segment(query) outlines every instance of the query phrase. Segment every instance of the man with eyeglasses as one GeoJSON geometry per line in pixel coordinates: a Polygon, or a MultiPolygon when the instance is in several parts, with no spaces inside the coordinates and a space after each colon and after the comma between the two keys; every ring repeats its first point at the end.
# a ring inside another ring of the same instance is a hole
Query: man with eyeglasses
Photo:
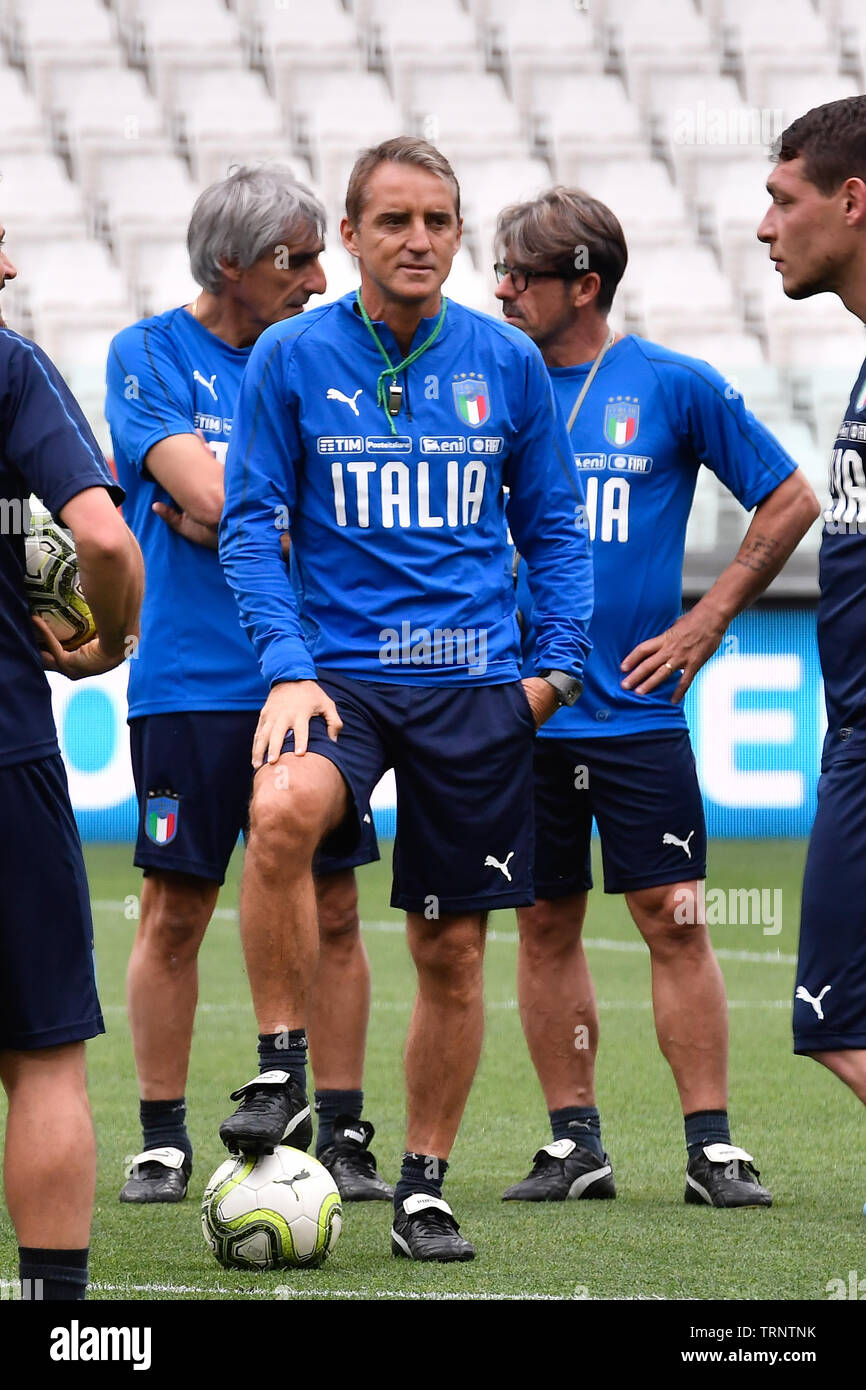
{"type": "MultiPolygon", "coordinates": [[[[530,203],[504,209],[497,226],[497,293],[506,321],[521,328],[541,349],[570,432],[576,463],[586,485],[596,598],[583,696],[574,707],[560,709],[538,733],[535,755],[536,905],[519,909],[518,996],[523,1026],[549,1111],[553,1139],[536,1153],[531,1174],[505,1192],[504,1200],[543,1201],[616,1196],[611,1162],[603,1147],[593,1082],[599,1030],[593,987],[581,939],[591,880],[589,849],[593,817],[601,838],[606,893],[622,893],[651,954],[654,1014],[659,1045],[674,1074],[683,1110],[688,1153],[685,1201],[721,1207],[769,1206],[772,1200],[746,1151],[731,1144],[727,1110],[727,1017],[724,985],[703,917],[706,839],[702,802],[681,701],[698,670],[716,650],[731,619],[764,591],[818,514],[816,497],[794,463],[715,370],[704,363],[608,328],[608,312],[628,258],[622,227],[608,207],[578,190],[556,188],[530,203]],[[687,523],[700,464],[708,465],[754,517],[736,556],[702,600],[681,615],[681,573],[687,523]]],[[[525,619],[524,657],[534,661],[533,599],[523,565],[518,566],[518,602],[525,619]]]]}

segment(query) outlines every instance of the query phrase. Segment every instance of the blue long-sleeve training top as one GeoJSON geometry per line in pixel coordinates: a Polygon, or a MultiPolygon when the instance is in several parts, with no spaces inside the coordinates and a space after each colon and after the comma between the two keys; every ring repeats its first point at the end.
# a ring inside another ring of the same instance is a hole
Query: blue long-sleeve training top
{"type": "MultiPolygon", "coordinates": [[[[220,533],[220,556],[267,683],[315,677],[317,670],[335,670],[360,680],[451,685],[494,684],[519,678],[520,648],[508,531],[525,559],[535,599],[537,669],[556,668],[582,675],[592,603],[592,575],[583,486],[541,355],[525,334],[449,300],[442,328],[433,345],[396,379],[403,385],[402,406],[392,422],[377,399],[377,382],[385,363],[351,295],[265,330],[253,349],[241,385],[226,463],[226,498],[220,533]],[[286,571],[279,540],[284,529],[291,535],[294,588],[286,571]]],[[[374,324],[392,364],[402,360],[395,339],[384,323],[374,324]]],[[[432,333],[436,319],[423,319],[412,343],[413,351],[432,333]]]]}

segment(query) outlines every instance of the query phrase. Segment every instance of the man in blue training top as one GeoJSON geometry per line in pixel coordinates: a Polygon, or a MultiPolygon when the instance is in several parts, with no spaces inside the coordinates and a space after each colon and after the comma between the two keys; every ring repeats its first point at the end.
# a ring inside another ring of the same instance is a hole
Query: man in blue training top
{"type": "MultiPolygon", "coordinates": [[[[116,508],[123,499],[82,412],[54,365],[36,345],[8,329],[0,316],[0,496],[4,519],[0,539],[0,900],[0,1079],[9,1101],[5,1131],[4,1182],[7,1207],[17,1237],[22,1298],[63,1301],[84,1299],[88,1278],[88,1248],[96,1178],[96,1147],[86,1085],[84,1041],[104,1032],[94,973],[92,920],[84,863],[56,734],[45,667],[76,679],[113,670],[128,656],[137,634],[144,575],[140,550],[116,508]],[[33,492],[74,538],[81,584],[95,619],[97,636],[75,651],[66,652],[42,621],[36,636],[25,591],[25,538],[30,528],[29,501],[33,492]]],[[[4,234],[0,226],[0,288],[17,273],[3,248],[4,234]]]]}
{"type": "Polygon", "coordinates": [[[235,1091],[240,1106],[219,1131],[228,1148],[256,1153],[307,1131],[303,1044],[316,936],[310,861],[320,841],[345,850],[357,840],[360,813],[384,769],[395,768],[398,803],[392,905],[405,909],[419,987],[407,1041],[408,1137],[395,1199],[392,1253],[420,1260],[466,1260],[474,1255],[442,1197],[442,1180],[479,1056],[483,1027],[482,960],[487,910],[531,901],[531,747],[535,726],[579,694],[591,606],[591,570],[582,493],[541,356],[522,334],[444,299],[440,291],[460,242],[459,188],[449,163],[426,141],[401,136],[361,155],[350,176],[341,235],[360,266],[361,290],[261,335],[245,373],[227,464],[220,553],[270,690],[255,740],[256,776],[241,898],[242,937],[260,1031],[288,1030],[295,1050],[274,1058],[275,1072],[235,1091]],[[538,600],[538,673],[519,682],[519,638],[505,522],[526,557],[538,600]],[[281,567],[278,525],[286,515],[292,531],[295,591],[281,567]]]}
{"type": "MultiPolygon", "coordinates": [[[[223,470],[241,378],[252,347],[265,327],[300,314],[309,297],[326,289],[320,260],[325,210],[286,168],[241,166],[200,194],[192,213],[188,241],[193,278],[203,287],[195,302],[133,325],[114,338],[108,359],[106,407],[119,475],[127,492],[128,517],[144,549],[147,571],[141,645],[129,671],[129,711],[133,767],[141,814],[134,862],[143,869],[141,915],[127,973],[128,1008],[139,1082],[143,1150],[133,1161],[119,1199],[131,1203],[177,1202],[186,1195],[192,1162],[184,1097],[197,995],[197,955],[239,834],[245,828],[252,780],[252,741],[266,689],[215,551],[223,498],[223,470]]],[[[366,822],[363,841],[349,858],[317,862],[322,948],[312,1035],[319,1115],[317,1149],[347,1199],[389,1200],[393,1192],[378,1175],[368,1145],[374,1129],[361,1115],[363,1062],[369,1001],[369,968],[358,921],[354,866],[379,857],[371,822],[366,822]]],[[[270,1057],[273,1038],[261,1046],[270,1057]]]]}
{"type": "MultiPolygon", "coordinates": [[[[834,1073],[866,1104],[866,878],[864,874],[864,819],[866,815],[866,606],[864,600],[866,541],[866,360],[859,371],[830,456],[830,491],[820,551],[820,599],[818,609],[818,642],[828,719],[818,787],[818,805],[805,867],[793,1021],[795,1052],[814,1058],[834,1073]]],[[[815,108],[791,124],[777,142],[776,165],[766,184],[773,201],[758,229],[758,239],[768,244],[786,295],[796,300],[824,292],[834,292],[858,319],[866,322],[866,96],[856,96],[815,108]]]]}
{"type": "MultiPolygon", "coordinates": [[[[505,1200],[545,1201],[616,1196],[611,1162],[603,1147],[593,1084],[599,1019],[581,936],[591,881],[590,838],[593,817],[599,826],[607,893],[622,893],[651,954],[656,1037],[677,1081],[688,1151],[685,1200],[721,1207],[770,1205],[748,1153],[731,1145],[727,1109],[727,1013],[723,981],[705,925],[700,881],[706,877],[706,834],[701,796],[681,700],[698,670],[716,650],[731,619],[766,589],[817,515],[815,494],[790,458],[712,367],[631,335],[614,335],[606,319],[628,256],[620,223],[606,206],[578,190],[555,188],[534,201],[502,211],[497,228],[497,292],[507,321],[521,328],[541,349],[569,429],[576,463],[585,479],[596,594],[584,694],[577,707],[559,712],[543,729],[535,753],[536,905],[519,912],[519,1005],[528,1045],[547,1103],[554,1140],[537,1151],[530,1175],[504,1193],[505,1200]],[[708,465],[754,517],[734,561],[689,613],[681,616],[681,574],[687,523],[700,464],[708,465]]],[[[537,600],[532,575],[519,565],[517,598],[528,623],[524,650],[530,670],[535,659],[537,600]]]]}

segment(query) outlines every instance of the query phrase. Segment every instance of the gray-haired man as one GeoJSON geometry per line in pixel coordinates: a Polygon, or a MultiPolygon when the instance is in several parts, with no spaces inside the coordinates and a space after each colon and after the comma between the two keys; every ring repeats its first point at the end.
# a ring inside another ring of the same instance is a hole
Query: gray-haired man
{"type": "MultiPolygon", "coordinates": [[[[184,1097],[197,995],[197,954],[239,833],[245,828],[251,787],[252,739],[267,692],[216,555],[216,531],[223,505],[223,467],[240,379],[252,346],[266,327],[300,313],[310,296],[327,288],[320,261],[325,218],[320,202],[283,167],[241,167],[200,194],[187,233],[192,275],[203,288],[193,303],[135,324],[116,336],[109,353],[107,406],[117,468],[127,490],[127,514],[147,560],[147,589],[138,659],[130,664],[129,707],[133,768],[141,815],[134,863],[144,869],[140,920],[127,975],[128,1008],[140,1088],[143,1150],[133,1161],[122,1202],[177,1202],[186,1195],[192,1159],[184,1097]]],[[[329,1014],[312,1036],[323,1094],[318,1146],[329,1145],[338,1171],[354,1156],[354,1173],[335,1172],[347,1198],[390,1198],[367,1149],[373,1126],[358,1121],[370,975],[358,927],[354,865],[377,857],[371,829],[354,857],[320,863],[319,900],[324,945],[318,995],[344,1001],[338,1027],[329,1014]]],[[[279,1067],[281,1037],[261,1038],[262,1069],[279,1067]]]]}

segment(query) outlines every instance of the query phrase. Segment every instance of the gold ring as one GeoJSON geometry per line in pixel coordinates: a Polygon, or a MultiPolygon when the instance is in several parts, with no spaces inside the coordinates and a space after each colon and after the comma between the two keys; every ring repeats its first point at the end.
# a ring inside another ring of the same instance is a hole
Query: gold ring
{"type": "Polygon", "coordinates": [[[665,665],[669,671],[673,672],[674,668],[670,662],[671,661],[667,661],[666,660],[665,665]]]}

